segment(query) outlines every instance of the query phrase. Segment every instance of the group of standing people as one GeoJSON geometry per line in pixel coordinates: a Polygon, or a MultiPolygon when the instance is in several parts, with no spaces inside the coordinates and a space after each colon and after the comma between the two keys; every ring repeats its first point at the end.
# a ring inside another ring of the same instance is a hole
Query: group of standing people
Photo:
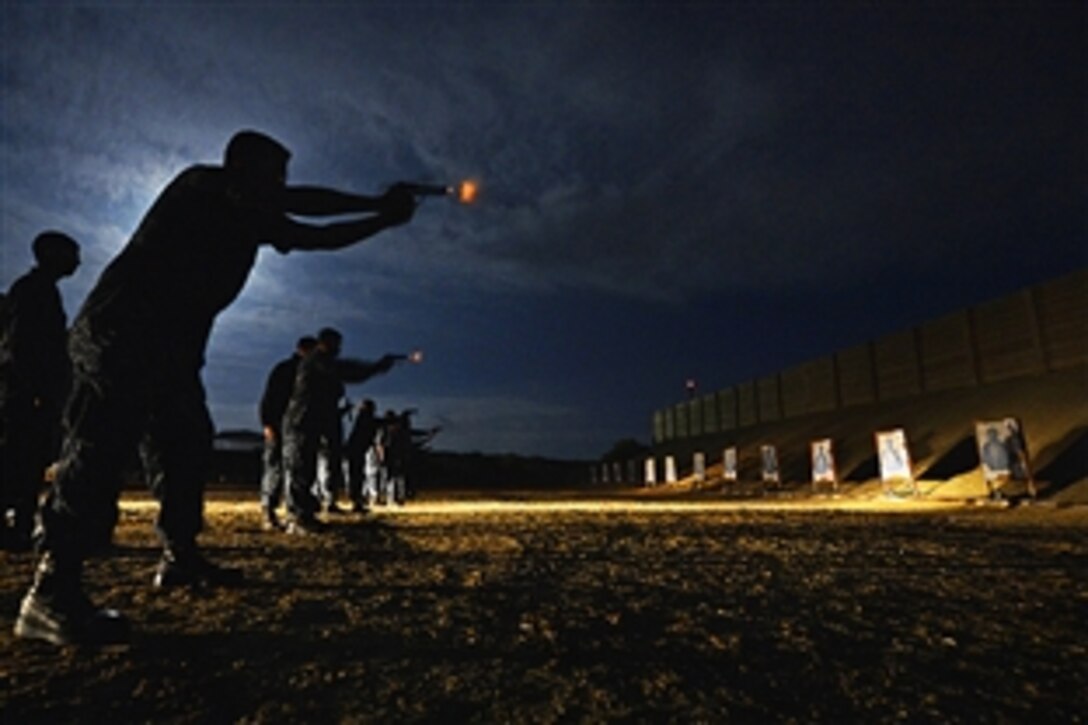
{"type": "MultiPolygon", "coordinates": [[[[63,645],[124,642],[128,637],[128,621],[121,613],[94,605],[83,589],[84,559],[110,542],[117,519],[123,469],[138,451],[147,484],[160,504],[155,527],[164,548],[151,583],[157,587],[229,585],[242,579],[242,572],[207,560],[196,541],[203,524],[203,491],[209,469],[214,431],[200,374],[214,320],[241,292],[263,245],[280,251],[341,249],[412,219],[417,201],[409,188],[397,184],[377,197],[286,183],[290,151],[267,134],[247,130],[236,133],[227,144],[221,165],[193,165],[174,178],[157,198],[126,245],[104,269],[64,337],[64,317],[55,282],[78,267],[78,246],[63,235],[49,234],[34,246],[39,269],[15,284],[4,300],[4,350],[0,355],[2,377],[4,506],[14,513],[4,538],[24,543],[34,506],[22,483],[24,469],[35,493],[42,482],[42,462],[54,457],[56,434],[40,437],[45,454],[35,453],[18,440],[38,414],[54,426],[60,415],[61,442],[51,485],[38,510],[35,540],[39,554],[31,584],[21,603],[14,627],[15,636],[63,645]],[[24,308],[44,315],[29,337],[58,356],[66,341],[67,359],[54,373],[31,361],[50,380],[39,391],[14,371],[20,369],[17,324],[24,308]],[[299,217],[336,217],[329,223],[306,223],[299,217]],[[22,303],[33,294],[49,304],[39,307],[22,303]]],[[[285,451],[299,446],[303,464],[309,465],[314,417],[299,409],[291,420],[303,434],[285,437],[285,451]]],[[[302,366],[341,368],[327,356],[303,359],[302,366]]],[[[297,509],[304,526],[315,506],[303,497],[297,509]]]]}
{"type": "Polygon", "coordinates": [[[412,427],[411,410],[405,410],[399,413],[391,410],[378,419],[374,401],[366,398],[358,407],[353,425],[345,446],[348,476],[348,489],[355,511],[364,511],[376,505],[404,505],[415,480],[417,457],[416,452],[441,430],[437,427],[419,431],[412,427]]]}
{"type": "Polygon", "coordinates": [[[323,510],[331,514],[346,512],[336,500],[345,488],[354,512],[363,512],[377,503],[403,503],[406,493],[406,479],[413,443],[408,411],[399,415],[391,411],[379,421],[374,400],[366,399],[356,408],[350,435],[344,440],[341,418],[353,408],[345,405],[345,383],[359,383],[388,371],[405,356],[385,355],[377,363],[340,357],[342,334],[327,326],[314,337],[301,337],[292,356],[277,363],[269,374],[259,407],[264,441],[261,504],[265,528],[301,534],[319,533],[325,526],[315,515],[323,510]],[[281,521],[277,513],[282,500],[287,511],[287,521],[281,521]]]}

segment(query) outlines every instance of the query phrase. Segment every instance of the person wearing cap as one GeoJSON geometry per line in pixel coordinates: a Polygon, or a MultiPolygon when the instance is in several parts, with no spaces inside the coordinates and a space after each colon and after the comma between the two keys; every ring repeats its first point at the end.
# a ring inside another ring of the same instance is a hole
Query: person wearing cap
{"type": "Polygon", "coordinates": [[[0,522],[3,548],[15,551],[29,551],[38,497],[46,470],[58,454],[61,409],[70,385],[71,373],[67,349],[67,319],[58,287],[59,280],[71,276],[80,265],[80,246],[74,239],[60,232],[47,231],[38,235],[31,244],[36,265],[12,284],[3,303],[3,313],[0,317],[0,514],[10,513],[10,527],[7,515],[0,522]]]}
{"type": "Polygon", "coordinates": [[[124,248],[106,267],[74,320],[69,341],[74,383],[64,413],[65,439],[52,488],[41,509],[41,553],[33,581],[21,604],[14,629],[16,637],[45,640],[55,644],[116,642],[128,639],[128,622],[120,613],[94,605],[83,590],[82,569],[87,553],[109,542],[116,522],[122,467],[138,447],[146,481],[160,504],[155,527],[164,548],[152,582],[156,587],[225,585],[238,581],[241,572],[215,565],[202,555],[196,543],[203,521],[203,491],[211,455],[213,428],[200,375],[206,347],[215,319],[241,292],[263,245],[270,245],[280,252],[341,249],[411,219],[416,203],[410,191],[396,185],[380,196],[365,196],[316,187],[289,187],[286,182],[290,152],[266,134],[246,130],[231,137],[221,165],[196,165],[183,170],[159,195],[124,248]],[[358,215],[325,224],[306,223],[297,216],[358,215]]]}

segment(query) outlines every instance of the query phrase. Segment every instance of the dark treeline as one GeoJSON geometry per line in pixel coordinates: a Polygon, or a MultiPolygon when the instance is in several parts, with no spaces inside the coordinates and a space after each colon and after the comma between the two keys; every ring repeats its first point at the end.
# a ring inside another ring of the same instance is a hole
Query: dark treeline
{"type": "MultiPolygon", "coordinates": [[[[550,489],[582,486],[586,483],[588,462],[567,461],[507,454],[461,453],[434,451],[420,452],[417,463],[416,491],[466,489],[550,489]]],[[[213,469],[210,481],[213,486],[227,488],[258,489],[261,471],[260,452],[253,446],[244,446],[240,440],[234,445],[226,444],[220,438],[213,456],[213,469]]],[[[131,485],[138,487],[143,485],[137,480],[132,480],[131,485]]]]}
{"type": "Polygon", "coordinates": [[[510,454],[500,455],[472,453],[428,452],[420,458],[419,486],[424,489],[513,489],[526,488],[537,489],[577,487],[586,484],[588,462],[561,461],[536,457],[526,457],[510,454]]]}

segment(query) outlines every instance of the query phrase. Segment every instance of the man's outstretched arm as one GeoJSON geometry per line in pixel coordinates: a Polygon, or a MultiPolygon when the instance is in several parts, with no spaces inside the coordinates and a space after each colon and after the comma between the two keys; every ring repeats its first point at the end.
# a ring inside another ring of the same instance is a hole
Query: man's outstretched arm
{"type": "Polygon", "coordinates": [[[372,362],[347,358],[339,358],[334,362],[337,377],[343,382],[350,383],[360,383],[376,375],[388,372],[394,365],[396,358],[391,355],[385,355],[376,362],[372,362]]]}
{"type": "Polygon", "coordinates": [[[398,184],[379,196],[361,195],[322,187],[310,186],[297,186],[287,187],[284,191],[284,210],[289,214],[305,216],[320,216],[372,212],[389,212],[391,207],[399,207],[405,203],[406,197],[410,197],[414,206],[414,198],[407,189],[398,184]]]}
{"type": "MultiPolygon", "coordinates": [[[[279,251],[284,252],[294,249],[313,250],[335,250],[349,246],[385,229],[403,224],[411,219],[415,208],[415,199],[409,192],[395,187],[381,197],[374,198],[350,195],[339,192],[329,192],[329,197],[321,193],[310,198],[324,197],[324,201],[319,204],[328,213],[337,203],[352,204],[354,199],[360,204],[373,202],[377,214],[360,219],[349,220],[321,225],[306,224],[283,216],[276,224],[274,229],[268,230],[268,239],[279,251]]],[[[287,213],[302,213],[289,208],[287,213]]],[[[360,210],[357,206],[354,211],[360,210]]]]}
{"type": "Polygon", "coordinates": [[[382,197],[353,194],[320,187],[306,186],[298,186],[285,188],[284,195],[285,211],[290,214],[306,216],[319,216],[380,211],[382,207],[382,197]]]}
{"type": "Polygon", "coordinates": [[[382,215],[378,215],[357,220],[333,223],[325,225],[308,225],[285,218],[278,231],[271,236],[270,241],[277,250],[285,253],[292,250],[338,250],[363,240],[383,230],[404,223],[382,215]]]}

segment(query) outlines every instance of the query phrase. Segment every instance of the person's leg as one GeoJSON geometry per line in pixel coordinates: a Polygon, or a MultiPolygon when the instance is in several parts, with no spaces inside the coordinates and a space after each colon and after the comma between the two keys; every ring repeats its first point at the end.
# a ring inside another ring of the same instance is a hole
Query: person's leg
{"type": "Polygon", "coordinates": [[[376,454],[373,448],[369,448],[366,454],[364,470],[363,498],[368,506],[373,507],[378,499],[378,490],[380,465],[376,454]]]}
{"type": "Polygon", "coordinates": [[[343,456],[341,444],[336,439],[327,441],[325,449],[325,461],[326,473],[324,489],[326,511],[333,513],[343,513],[337,502],[338,495],[345,489],[345,484],[343,472],[343,456]]]}
{"type": "Polygon", "coordinates": [[[288,531],[294,533],[305,533],[309,530],[318,530],[322,527],[315,517],[320,505],[313,493],[313,486],[316,474],[318,441],[316,437],[299,431],[285,430],[283,441],[283,456],[287,505],[289,519],[288,531]]]}
{"type": "MultiPolygon", "coordinates": [[[[10,529],[5,529],[4,548],[15,551],[29,551],[32,547],[32,535],[35,515],[47,457],[45,448],[49,431],[43,431],[41,417],[32,405],[15,400],[9,401],[4,411],[5,420],[1,423],[3,447],[7,454],[0,458],[3,467],[0,471],[1,500],[0,514],[10,513],[10,529]]],[[[8,522],[0,522],[6,528],[8,522]]]]}
{"type": "Polygon", "coordinates": [[[23,600],[14,630],[17,637],[41,639],[57,644],[114,642],[127,639],[128,622],[115,611],[95,609],[82,590],[83,560],[88,553],[108,545],[118,517],[117,510],[123,464],[130,459],[145,418],[140,378],[129,375],[105,375],[102,365],[82,365],[77,357],[73,391],[64,414],[65,437],[55,479],[41,511],[42,537],[38,545],[42,552],[33,583],[23,600]],[[124,387],[113,381],[126,380],[124,387]]]}
{"type": "Polygon", "coordinates": [[[364,495],[365,487],[364,476],[365,464],[358,452],[353,452],[346,457],[346,467],[347,471],[346,482],[349,498],[352,503],[353,511],[358,512],[364,511],[366,507],[364,495]]]}
{"type": "Polygon", "coordinates": [[[384,500],[385,504],[391,506],[395,504],[396,487],[399,474],[396,465],[389,465],[383,470],[384,485],[385,483],[384,500]]]}
{"type": "Polygon", "coordinates": [[[262,460],[263,467],[261,485],[261,501],[263,520],[268,527],[275,528],[280,528],[280,523],[275,512],[283,497],[284,480],[281,435],[277,432],[275,439],[265,439],[262,460]]]}
{"type": "Polygon", "coordinates": [[[392,503],[398,506],[403,506],[406,499],[406,477],[402,474],[395,477],[392,487],[392,503]]]}
{"type": "Polygon", "coordinates": [[[314,483],[311,489],[318,502],[321,509],[325,508],[330,500],[330,494],[328,490],[328,463],[327,452],[323,445],[318,447],[315,465],[314,483]]]}
{"type": "Polygon", "coordinates": [[[196,374],[174,381],[157,391],[146,434],[141,442],[140,451],[146,480],[160,507],[155,528],[163,544],[163,555],[154,578],[154,584],[159,587],[222,585],[240,582],[242,572],[211,564],[199,551],[197,537],[203,526],[204,488],[210,468],[213,426],[205,404],[203,387],[196,374]]]}
{"type": "Polygon", "coordinates": [[[155,529],[166,547],[194,548],[196,538],[203,526],[203,493],[210,468],[213,433],[214,429],[204,401],[204,392],[199,377],[175,381],[157,391],[146,434],[141,442],[140,451],[147,484],[161,505],[155,529]]]}

